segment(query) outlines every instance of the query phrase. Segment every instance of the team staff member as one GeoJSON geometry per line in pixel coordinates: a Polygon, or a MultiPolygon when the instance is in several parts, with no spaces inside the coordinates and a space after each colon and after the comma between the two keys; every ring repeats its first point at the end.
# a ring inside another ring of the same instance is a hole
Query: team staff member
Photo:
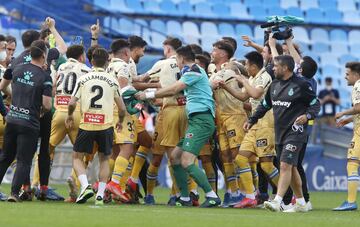
{"type": "Polygon", "coordinates": [[[10,74],[5,74],[2,82],[6,87],[12,81],[12,87],[13,91],[12,100],[9,113],[7,117],[7,125],[5,129],[4,142],[4,150],[0,157],[0,180],[2,181],[7,169],[16,157],[17,159],[17,168],[12,182],[11,195],[7,201],[15,202],[19,201],[19,191],[26,177],[29,176],[33,157],[36,151],[38,138],[40,127],[40,115],[51,109],[52,85],[51,78],[42,70],[47,58],[48,50],[44,41],[35,41],[30,48],[30,55],[32,59],[29,64],[25,64],[17,66],[11,71],[6,71],[10,74]]]}
{"type": "Polygon", "coordinates": [[[80,107],[81,117],[79,131],[74,145],[73,162],[73,166],[81,184],[81,192],[76,202],[79,203],[85,203],[94,193],[91,186],[88,182],[86,175],[86,171],[83,160],[86,153],[92,153],[94,142],[98,143],[100,168],[99,173],[99,184],[95,204],[98,205],[104,205],[103,201],[104,193],[109,174],[109,158],[112,149],[113,135],[113,121],[119,121],[116,125],[117,130],[121,130],[121,126],[125,113],[125,106],[120,96],[119,85],[117,80],[109,74],[105,72],[105,68],[108,62],[108,54],[106,50],[102,48],[98,48],[93,51],[92,65],[94,66],[93,71],[85,75],[78,81],[69,104],[68,111],[68,116],[66,120],[67,129],[73,127],[74,122],[74,118],[73,114],[76,108],[76,102],[80,101],[80,107]],[[109,100],[114,100],[118,110],[119,119],[113,119],[113,103],[109,100]]]}

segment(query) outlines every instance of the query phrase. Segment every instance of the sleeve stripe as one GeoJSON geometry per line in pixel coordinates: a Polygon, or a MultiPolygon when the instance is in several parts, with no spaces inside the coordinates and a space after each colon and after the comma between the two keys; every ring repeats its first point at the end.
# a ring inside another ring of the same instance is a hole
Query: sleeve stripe
{"type": "Polygon", "coordinates": [[[48,85],[52,86],[53,85],[52,82],[48,81],[46,83],[45,81],[43,85],[45,86],[48,85]]]}

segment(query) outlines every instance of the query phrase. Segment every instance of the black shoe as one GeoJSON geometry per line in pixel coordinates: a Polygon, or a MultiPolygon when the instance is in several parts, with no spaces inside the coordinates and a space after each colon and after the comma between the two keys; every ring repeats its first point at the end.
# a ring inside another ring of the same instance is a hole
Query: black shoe
{"type": "Polygon", "coordinates": [[[179,199],[179,197],[173,196],[171,196],[168,201],[167,204],[169,206],[176,206],[176,203],[179,199]]]}
{"type": "Polygon", "coordinates": [[[206,197],[206,201],[203,203],[202,203],[200,207],[202,208],[206,208],[217,207],[221,204],[221,201],[219,197],[215,198],[206,197]]]}
{"type": "Polygon", "coordinates": [[[91,198],[94,194],[93,190],[90,184],[89,186],[88,184],[87,188],[83,189],[78,197],[76,201],[76,203],[81,204],[86,203],[87,200],[91,198]]]}
{"type": "Polygon", "coordinates": [[[197,206],[196,207],[200,205],[199,202],[199,194],[195,194],[194,192],[190,192],[189,196],[192,202],[193,206],[197,206]]]}
{"type": "Polygon", "coordinates": [[[22,201],[19,196],[20,195],[15,194],[12,194],[12,195],[8,197],[7,201],[10,202],[22,202],[22,201]]]}
{"type": "Polygon", "coordinates": [[[180,198],[179,198],[176,203],[175,205],[181,207],[192,207],[193,205],[191,198],[189,201],[180,200],[182,199],[180,198]]]}
{"type": "Polygon", "coordinates": [[[19,196],[22,201],[32,201],[35,194],[35,188],[27,187],[27,188],[23,190],[20,194],[20,196],[19,196]]]}

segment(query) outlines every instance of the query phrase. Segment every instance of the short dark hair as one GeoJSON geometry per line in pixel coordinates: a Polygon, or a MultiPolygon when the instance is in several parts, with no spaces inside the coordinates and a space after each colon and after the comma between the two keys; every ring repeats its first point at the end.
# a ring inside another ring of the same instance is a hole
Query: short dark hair
{"type": "Polygon", "coordinates": [[[128,41],[124,39],[116,39],[118,40],[114,40],[111,44],[110,48],[113,54],[115,54],[121,50],[125,48],[130,48],[130,45],[128,41]]]}
{"type": "MultiPolygon", "coordinates": [[[[283,55],[283,49],[281,44],[277,43],[276,43],[275,47],[279,55],[283,55]]],[[[271,53],[272,55],[271,50],[268,40],[265,44],[266,47],[267,45],[270,55],[271,53]]]]}
{"type": "Polygon", "coordinates": [[[287,66],[288,70],[292,72],[293,72],[295,65],[295,63],[293,57],[292,57],[288,55],[279,55],[274,58],[274,60],[279,62],[280,65],[285,66],[283,65],[287,66]]]}
{"type": "Polygon", "coordinates": [[[6,41],[8,44],[11,43],[15,43],[16,47],[17,46],[17,42],[16,38],[10,35],[9,35],[7,36],[6,37],[6,41]]]}
{"type": "Polygon", "coordinates": [[[69,47],[68,46],[66,53],[66,57],[68,58],[79,59],[79,57],[83,55],[85,50],[83,46],[81,45],[73,45],[69,47]]]}
{"type": "Polygon", "coordinates": [[[229,59],[233,57],[234,53],[234,49],[233,46],[227,41],[222,40],[215,42],[213,45],[213,47],[218,47],[216,48],[221,49],[225,51],[226,53],[227,51],[228,57],[229,59]]]}
{"type": "Polygon", "coordinates": [[[43,56],[44,53],[45,55],[48,50],[47,49],[46,43],[42,40],[37,40],[33,42],[30,47],[30,54],[32,59],[38,59],[43,56]]]}
{"type": "Polygon", "coordinates": [[[300,65],[301,70],[301,74],[305,77],[309,79],[313,77],[316,73],[318,69],[318,66],[315,60],[309,56],[304,56],[303,59],[302,63],[300,65]]]}
{"type": "Polygon", "coordinates": [[[170,46],[175,50],[179,49],[182,45],[182,41],[178,38],[172,37],[168,37],[164,40],[163,45],[168,45],[170,46]]]}
{"type": "Polygon", "coordinates": [[[263,68],[264,61],[262,55],[256,51],[252,51],[252,52],[247,53],[244,57],[248,60],[250,64],[252,64],[256,65],[259,69],[263,68]]]}
{"type": "Polygon", "coordinates": [[[134,35],[128,38],[129,46],[131,50],[138,47],[138,48],[142,48],[146,46],[147,46],[147,42],[142,38],[138,36],[134,35]]]}
{"type": "Polygon", "coordinates": [[[236,39],[235,39],[231,37],[222,37],[223,40],[228,42],[233,46],[234,52],[237,50],[237,43],[236,39]]]}
{"type": "Polygon", "coordinates": [[[92,53],[92,62],[95,67],[99,67],[103,68],[106,64],[108,61],[109,55],[106,49],[99,47],[100,48],[95,48],[93,52],[92,53]]]}
{"type": "Polygon", "coordinates": [[[196,54],[195,57],[195,59],[201,62],[205,67],[204,71],[205,70],[207,72],[208,67],[211,61],[211,58],[203,54],[196,54]]]}
{"type": "Polygon", "coordinates": [[[0,42],[6,41],[6,37],[5,36],[0,34],[0,42]]]}
{"type": "Polygon", "coordinates": [[[195,55],[201,55],[203,52],[203,50],[201,46],[197,44],[189,44],[189,46],[190,46],[192,50],[195,55]]]}
{"type": "Polygon", "coordinates": [[[352,71],[359,74],[360,76],[360,62],[347,62],[345,66],[345,67],[350,69],[352,71]]]}
{"type": "Polygon", "coordinates": [[[27,31],[23,33],[21,39],[22,39],[22,43],[24,47],[25,48],[26,48],[30,47],[33,42],[37,40],[39,40],[40,36],[40,33],[38,31],[32,30],[27,30],[27,31]]]}
{"type": "Polygon", "coordinates": [[[50,35],[51,33],[50,29],[47,28],[40,31],[40,39],[44,40],[44,39],[50,35]]]}
{"type": "Polygon", "coordinates": [[[193,61],[191,62],[195,61],[195,55],[192,50],[190,46],[191,45],[188,45],[181,47],[176,50],[176,53],[184,58],[184,59],[188,61],[193,61]]]}
{"type": "Polygon", "coordinates": [[[326,82],[332,83],[332,78],[330,77],[326,77],[325,79],[325,83],[326,82]]]}
{"type": "Polygon", "coordinates": [[[86,56],[89,62],[93,61],[92,60],[92,56],[93,52],[96,48],[100,48],[102,46],[98,45],[93,45],[95,46],[91,46],[87,51],[86,56]]]}

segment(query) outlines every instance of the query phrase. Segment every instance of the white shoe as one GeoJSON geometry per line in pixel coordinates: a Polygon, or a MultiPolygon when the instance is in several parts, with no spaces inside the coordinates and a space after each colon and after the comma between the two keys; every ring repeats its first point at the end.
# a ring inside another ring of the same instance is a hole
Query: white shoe
{"type": "Polygon", "coordinates": [[[285,210],[282,212],[288,213],[303,212],[308,212],[308,209],[306,204],[301,206],[301,204],[300,206],[297,202],[291,209],[285,210]]]}
{"type": "Polygon", "coordinates": [[[312,211],[313,209],[312,205],[310,201],[309,200],[306,204],[307,208],[308,211],[312,211]]]}
{"type": "Polygon", "coordinates": [[[294,206],[294,205],[290,203],[287,205],[285,205],[282,201],[281,206],[282,211],[285,211],[293,208],[294,206]]]}
{"type": "Polygon", "coordinates": [[[273,200],[274,201],[265,201],[264,204],[265,209],[275,212],[279,212],[281,211],[280,207],[280,203],[273,200]]]}

